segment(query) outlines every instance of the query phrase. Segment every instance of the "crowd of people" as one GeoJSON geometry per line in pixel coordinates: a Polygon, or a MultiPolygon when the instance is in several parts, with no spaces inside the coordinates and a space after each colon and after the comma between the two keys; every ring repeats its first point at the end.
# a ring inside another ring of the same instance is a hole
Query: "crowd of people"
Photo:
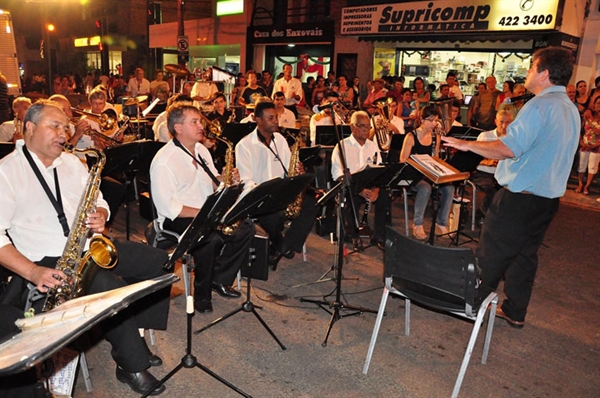
{"type": "MultiPolygon", "coordinates": [[[[157,98],[166,105],[153,124],[155,139],[165,142],[150,164],[151,197],[157,212],[158,227],[182,233],[199,212],[209,196],[222,187],[243,182],[247,192],[273,179],[306,173],[302,162],[295,163],[284,129],[296,127],[300,108],[312,108],[308,140],[314,144],[319,126],[348,124],[352,133],[333,148],[328,178],[332,181],[343,180],[347,174],[384,162],[381,140],[400,134],[403,139],[401,151],[387,153],[387,163],[405,163],[411,155],[440,155],[442,145],[461,151],[472,151],[483,158],[471,178],[483,188],[486,197],[479,211],[484,220],[478,255],[484,285],[495,289],[504,275],[506,298],[497,314],[515,328],[523,327],[537,267],[537,251],[564,194],[576,151],[579,147],[579,192],[589,192],[600,158],[600,77],[591,93],[580,81],[572,92],[568,84],[573,68],[568,51],[550,47],[535,53],[524,85],[505,83],[501,92],[494,77],[489,75],[470,104],[466,125],[482,130],[477,140],[461,140],[444,135],[442,116],[450,116],[450,125],[460,125],[459,114],[464,98],[456,77],[451,71],[437,90],[430,90],[421,78],[414,79],[414,90],[404,86],[405,78],[375,79],[364,94],[358,80],[329,73],[303,85],[286,63],[275,80],[269,71],[248,71],[232,93],[231,102],[247,109],[243,122],[255,122],[255,127],[235,144],[235,158],[219,163],[213,158],[215,141],[206,131],[232,122],[233,111],[226,108],[227,96],[211,81],[200,81],[177,95],[159,70],[152,82],[147,80],[143,69],[137,68],[124,89],[126,96],[157,98]],[[449,115],[443,115],[435,99],[449,102],[449,115]],[[535,96],[531,100],[524,96],[526,90],[535,96]]],[[[54,267],[69,236],[68,231],[87,183],[87,171],[78,157],[62,151],[67,143],[77,147],[103,149],[120,139],[120,126],[108,132],[93,118],[84,116],[74,121],[68,97],[72,88],[68,79],[56,79],[56,91],[49,99],[35,102],[19,97],[12,102],[14,118],[0,127],[0,137],[15,144],[15,150],[0,162],[0,177],[3,188],[0,194],[0,264],[15,275],[10,286],[17,293],[2,302],[2,336],[16,332],[12,323],[22,308],[29,281],[42,293],[59,285],[66,275],[54,267]]],[[[212,313],[212,291],[225,298],[241,297],[231,284],[246,260],[257,225],[269,235],[268,263],[274,271],[280,261],[301,252],[318,214],[317,199],[323,193],[314,188],[306,191],[297,216],[289,221],[281,209],[238,223],[232,232],[217,228],[191,253],[196,261],[193,298],[197,313],[212,313]]],[[[112,345],[117,379],[141,394],[155,386],[156,380],[148,369],[162,362],[139,337],[138,328],[164,329],[167,323],[169,288],[105,323],[105,337],[112,345]]],[[[166,253],[144,244],[115,241],[120,257],[116,268],[100,272],[88,292],[99,292],[161,275],[166,253]]],[[[103,233],[126,196],[122,182],[104,176],[101,181],[96,206],[87,213],[87,227],[94,233],[103,233]]],[[[390,210],[391,192],[381,186],[369,186],[348,195],[347,201],[357,206],[375,204],[374,227],[370,243],[384,250],[386,221],[390,210]]],[[[414,203],[412,237],[425,240],[424,215],[434,184],[423,176],[413,178],[414,203]]],[[[449,213],[456,190],[454,184],[440,184],[436,192],[442,197],[435,222],[439,236],[450,236],[449,213]]],[[[87,94],[93,115],[111,109],[110,78],[91,88],[87,94]]],[[[343,231],[356,250],[365,250],[347,205],[343,231]]],[[[153,396],[164,392],[164,385],[151,391],[153,396]]]]}

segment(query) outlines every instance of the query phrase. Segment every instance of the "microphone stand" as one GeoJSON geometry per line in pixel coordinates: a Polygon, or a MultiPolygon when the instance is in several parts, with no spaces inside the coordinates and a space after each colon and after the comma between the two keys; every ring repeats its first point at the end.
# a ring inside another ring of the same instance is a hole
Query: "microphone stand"
{"type": "Polygon", "coordinates": [[[363,312],[376,313],[376,311],[360,307],[348,305],[341,301],[342,270],[343,266],[344,248],[343,240],[345,235],[345,224],[343,221],[346,215],[344,209],[347,202],[349,202],[352,212],[352,225],[358,234],[359,228],[359,223],[356,208],[351,195],[351,174],[347,166],[344,148],[340,131],[336,123],[336,119],[337,115],[333,106],[330,111],[339,150],[339,155],[344,175],[339,184],[339,193],[336,228],[337,233],[336,250],[337,254],[334,259],[334,268],[337,264],[336,286],[335,290],[336,294],[334,301],[319,300],[315,300],[300,298],[300,302],[307,302],[315,304],[331,315],[326,332],[325,337],[321,345],[326,348],[329,336],[335,322],[345,317],[363,314],[363,312]],[[343,315],[341,310],[348,310],[353,312],[343,315]]]}

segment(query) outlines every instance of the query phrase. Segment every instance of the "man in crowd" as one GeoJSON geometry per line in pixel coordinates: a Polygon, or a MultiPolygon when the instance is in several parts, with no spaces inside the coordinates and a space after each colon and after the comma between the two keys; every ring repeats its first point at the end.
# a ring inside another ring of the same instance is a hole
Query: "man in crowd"
{"type": "Polygon", "coordinates": [[[144,77],[145,71],[139,67],[134,70],[134,76],[129,80],[127,88],[127,95],[131,97],[135,97],[150,94],[150,82],[144,77]]]}
{"type": "Polygon", "coordinates": [[[26,113],[31,104],[31,100],[26,97],[18,97],[13,100],[12,107],[13,113],[15,117],[13,120],[6,121],[0,125],[0,142],[14,142],[19,139],[23,138],[24,127],[23,122],[26,113]]]}
{"type": "MultiPolygon", "coordinates": [[[[199,110],[192,105],[181,103],[174,103],[168,110],[167,123],[173,139],[157,152],[152,162],[150,170],[152,199],[157,210],[159,222],[164,229],[182,234],[200,210],[208,197],[223,180],[214,166],[209,150],[201,143],[205,138],[199,110]]],[[[237,273],[248,258],[251,240],[254,232],[251,224],[246,221],[241,223],[236,232],[230,235],[215,231],[192,252],[195,264],[194,297],[194,307],[200,313],[212,312],[211,289],[224,297],[238,298],[241,294],[231,287],[237,273]]],[[[239,175],[235,170],[232,179],[239,182],[239,175]]]]}
{"type": "Polygon", "coordinates": [[[212,97],[213,111],[206,115],[209,120],[213,121],[217,119],[222,126],[230,122],[232,119],[233,112],[229,109],[226,109],[226,99],[224,93],[220,92],[216,92],[212,97]]]}
{"type": "Polygon", "coordinates": [[[374,105],[374,101],[378,99],[386,96],[387,90],[384,89],[384,85],[385,83],[383,79],[378,78],[373,81],[373,88],[369,93],[363,104],[364,109],[371,114],[375,111],[374,105]]]}
{"type": "MultiPolygon", "coordinates": [[[[245,189],[252,189],[257,185],[274,178],[287,176],[290,171],[289,167],[297,167],[299,172],[304,172],[301,163],[297,165],[290,165],[291,154],[286,140],[279,132],[278,119],[274,104],[270,102],[259,102],[255,106],[255,118],[257,125],[255,130],[240,140],[235,149],[237,167],[242,181],[245,185],[245,189]]],[[[282,235],[285,219],[282,210],[259,218],[258,222],[269,235],[271,243],[271,251],[269,260],[272,268],[276,269],[278,263],[282,256],[293,258],[295,252],[300,253],[316,217],[317,212],[315,196],[307,193],[304,197],[300,214],[293,220],[284,236],[282,235]]]]}
{"type": "Polygon", "coordinates": [[[267,95],[265,89],[257,84],[257,75],[254,70],[250,70],[246,72],[247,86],[244,88],[239,97],[238,102],[241,106],[247,107],[249,104],[254,105],[257,99],[267,95]]]}
{"type": "Polygon", "coordinates": [[[297,79],[292,76],[292,68],[291,64],[287,63],[283,67],[283,77],[274,82],[273,89],[275,92],[280,91],[284,93],[286,100],[286,107],[292,111],[297,118],[298,113],[296,105],[301,102],[303,95],[302,83],[297,79]]]}
{"type": "Polygon", "coordinates": [[[460,101],[462,105],[463,99],[463,94],[458,83],[456,73],[452,72],[448,72],[447,75],[446,79],[446,83],[449,87],[449,97],[453,98],[460,101]]]}
{"type": "Polygon", "coordinates": [[[537,269],[538,260],[537,253],[549,225],[558,210],[560,197],[564,195],[575,152],[578,145],[581,123],[577,108],[567,96],[565,88],[572,74],[574,61],[569,51],[558,47],[547,47],[534,53],[531,66],[526,78],[525,87],[536,96],[524,105],[514,122],[509,125],[505,136],[493,141],[464,141],[449,137],[441,137],[445,144],[460,150],[470,150],[490,159],[499,159],[495,177],[502,188],[495,194],[484,222],[477,252],[479,263],[482,267],[482,285],[495,289],[505,276],[504,290],[506,297],[496,314],[515,328],[523,328],[537,269]]]}
{"type": "MultiPolygon", "coordinates": [[[[369,115],[363,111],[358,111],[352,114],[350,125],[351,125],[352,135],[342,140],[343,148],[348,169],[351,174],[358,172],[367,166],[381,163],[381,155],[376,143],[368,139],[371,125],[369,115]]],[[[386,212],[389,207],[389,196],[380,191],[379,187],[369,187],[351,195],[357,210],[362,201],[368,201],[375,204],[375,216],[373,234],[370,242],[377,245],[380,249],[384,248],[386,212]]],[[[345,218],[345,232],[352,240],[355,250],[363,250],[363,244],[352,218],[351,206],[347,203],[345,218]]],[[[341,161],[339,145],[335,146],[332,155],[332,166],[331,175],[336,181],[344,177],[344,172],[341,161]]]]}
{"type": "Polygon", "coordinates": [[[157,69],[156,72],[155,79],[150,83],[150,87],[151,101],[158,97],[159,91],[165,94],[164,101],[168,98],[170,90],[169,83],[163,80],[165,75],[161,69],[157,69]]]}
{"type": "Polygon", "coordinates": [[[500,93],[500,91],[496,89],[496,79],[494,76],[490,76],[485,79],[486,86],[486,90],[480,91],[478,95],[471,100],[473,102],[473,106],[469,108],[468,119],[470,127],[471,126],[477,127],[484,130],[490,130],[494,128],[495,111],[496,107],[495,106],[497,98],[500,93]]]}
{"type": "MultiPolygon", "coordinates": [[[[31,106],[24,119],[25,127],[24,139],[18,142],[15,150],[0,162],[0,209],[0,264],[16,274],[10,283],[3,303],[23,309],[28,291],[27,282],[31,282],[42,293],[59,286],[66,274],[54,267],[68,242],[69,226],[74,227],[73,221],[88,180],[87,170],[76,156],[63,152],[69,126],[66,116],[54,102],[40,101],[31,106]]],[[[143,298],[101,324],[105,337],[112,345],[112,356],[117,365],[116,376],[118,380],[129,385],[135,392],[143,394],[156,384],[158,380],[146,369],[162,364],[161,359],[152,355],[137,328],[165,329],[168,315],[170,287],[143,298]]],[[[114,241],[119,256],[117,264],[112,270],[100,269],[85,294],[90,294],[118,288],[163,274],[162,266],[167,260],[166,253],[143,244],[126,241],[114,241]]],[[[87,228],[96,233],[102,233],[109,215],[108,206],[99,192],[95,208],[87,214],[87,228]]],[[[33,301],[33,307],[37,312],[41,310],[44,300],[33,301]]],[[[166,389],[162,386],[152,391],[150,395],[158,395],[166,389]]]]}
{"type": "Polygon", "coordinates": [[[266,96],[271,97],[271,96],[273,92],[273,78],[271,72],[267,70],[263,70],[262,73],[261,80],[259,84],[265,90],[266,96]]]}
{"type": "MultiPolygon", "coordinates": [[[[526,100],[522,99],[509,103],[511,104],[503,103],[497,108],[500,110],[505,110],[509,111],[512,115],[514,120],[517,116],[518,113],[522,108],[525,104],[526,100]]],[[[524,95],[526,91],[524,84],[515,84],[513,90],[513,98],[519,97],[524,95]]]]}

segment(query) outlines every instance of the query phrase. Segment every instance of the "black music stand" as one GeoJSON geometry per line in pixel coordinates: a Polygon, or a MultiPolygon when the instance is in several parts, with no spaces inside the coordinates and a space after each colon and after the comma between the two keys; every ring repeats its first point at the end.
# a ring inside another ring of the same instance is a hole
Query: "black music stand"
{"type": "Polygon", "coordinates": [[[15,148],[15,144],[13,143],[6,143],[2,142],[1,144],[0,142],[0,159],[4,158],[4,157],[12,152],[15,148]]]}
{"type": "Polygon", "coordinates": [[[102,172],[102,176],[117,175],[125,175],[124,182],[126,189],[126,198],[124,203],[126,230],[126,239],[129,240],[130,232],[130,210],[129,206],[130,186],[129,181],[133,179],[136,172],[149,170],[151,162],[158,150],[163,147],[165,143],[147,140],[139,140],[126,143],[112,148],[108,148],[104,151],[106,158],[106,164],[102,172]]]}
{"type": "Polygon", "coordinates": [[[336,294],[334,301],[322,300],[316,300],[300,298],[301,302],[313,303],[331,315],[331,317],[322,346],[325,347],[332,328],[335,322],[345,317],[359,315],[365,312],[374,313],[377,311],[357,306],[347,305],[341,301],[341,292],[343,257],[343,238],[345,234],[344,220],[345,216],[344,211],[344,203],[347,199],[353,207],[352,195],[367,187],[372,186],[375,179],[384,174],[386,167],[376,166],[374,167],[367,167],[361,171],[346,177],[343,181],[340,182],[319,200],[318,204],[322,204],[338,194],[339,200],[337,219],[337,254],[332,267],[324,276],[331,271],[333,271],[336,284],[335,290],[336,294]],[[343,315],[341,310],[348,310],[353,312],[343,315]],[[335,274],[337,265],[337,275],[335,274]],[[349,176],[351,180],[347,181],[349,176]],[[348,191],[348,185],[351,189],[348,191]]]}
{"type": "MultiPolygon", "coordinates": [[[[225,217],[223,221],[223,225],[229,225],[240,220],[259,216],[284,210],[310,183],[313,178],[311,174],[303,174],[298,176],[284,179],[278,178],[267,181],[256,187],[240,200],[236,205],[225,217]]],[[[251,281],[252,277],[257,277],[258,274],[252,272],[252,266],[253,254],[251,251],[249,261],[247,276],[247,288],[245,301],[236,309],[217,319],[200,329],[194,332],[194,334],[199,334],[238,313],[242,311],[253,313],[258,320],[271,336],[278,344],[282,350],[286,350],[286,348],[256,311],[256,308],[262,309],[261,307],[254,305],[251,300],[251,281]]]]}
{"type": "MultiPolygon", "coordinates": [[[[175,262],[187,252],[191,251],[213,232],[220,220],[226,212],[229,207],[232,206],[243,188],[243,184],[225,188],[216,192],[208,197],[201,209],[181,237],[178,245],[165,265],[163,267],[170,272],[174,267],[175,262]]],[[[170,379],[174,375],[183,368],[192,368],[197,367],[244,397],[252,397],[247,394],[200,363],[192,353],[192,319],[195,311],[193,301],[193,297],[189,289],[187,289],[189,295],[186,298],[187,330],[187,340],[186,353],[182,358],[180,363],[146,392],[141,398],[147,397],[150,393],[170,379]]],[[[183,272],[189,272],[184,269],[183,272]]]]}
{"type": "Polygon", "coordinates": [[[337,139],[338,129],[341,129],[341,139],[348,138],[352,133],[350,125],[330,125],[328,126],[316,126],[316,132],[315,143],[310,143],[313,145],[321,145],[334,146],[338,143],[337,139]]]}

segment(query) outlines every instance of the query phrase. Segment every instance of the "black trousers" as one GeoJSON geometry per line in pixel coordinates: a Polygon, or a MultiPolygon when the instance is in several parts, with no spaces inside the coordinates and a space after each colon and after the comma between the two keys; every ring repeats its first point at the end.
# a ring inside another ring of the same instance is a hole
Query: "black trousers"
{"type": "MultiPolygon", "coordinates": [[[[101,323],[100,327],[105,338],[112,346],[111,354],[116,363],[127,372],[140,372],[150,367],[149,360],[150,353],[146,344],[140,337],[138,328],[166,329],[168,316],[169,306],[170,287],[166,287],[143,298],[133,303],[127,308],[101,323]]],[[[119,260],[116,266],[112,270],[100,269],[85,294],[91,294],[111,290],[144,280],[153,278],[164,274],[162,266],[168,259],[166,252],[140,243],[117,240],[113,242],[118,252],[119,260]]],[[[45,267],[54,268],[58,259],[57,257],[46,257],[37,263],[45,267]]],[[[21,278],[13,278],[11,284],[19,284],[25,296],[27,287],[21,278]]],[[[33,304],[37,314],[41,311],[44,302],[43,298],[33,304]]]]}
{"type": "MultiPolygon", "coordinates": [[[[377,200],[372,203],[375,212],[374,217],[374,224],[372,229],[373,233],[371,239],[385,241],[385,228],[387,220],[387,212],[390,211],[390,198],[387,191],[384,187],[381,187],[377,200]]],[[[346,203],[345,207],[344,224],[346,236],[350,236],[357,239],[359,235],[355,228],[352,211],[350,204],[346,203]]],[[[366,200],[361,196],[353,194],[352,199],[357,212],[358,222],[360,223],[364,213],[359,211],[361,204],[366,203],[366,200]]]]}
{"type": "Polygon", "coordinates": [[[258,222],[263,229],[269,234],[269,239],[276,250],[284,253],[290,250],[300,253],[308,235],[312,228],[317,215],[316,197],[308,193],[304,197],[300,213],[296,218],[292,220],[289,228],[283,236],[284,225],[286,220],[282,211],[277,212],[264,216],[258,217],[258,222]]]}
{"type": "Polygon", "coordinates": [[[483,225],[477,253],[479,263],[482,269],[482,285],[496,289],[501,279],[505,276],[504,290],[506,295],[502,308],[506,315],[517,321],[524,321],[531,295],[538,264],[537,252],[542,243],[545,234],[553,218],[558,210],[559,198],[550,199],[523,193],[513,193],[502,187],[494,197],[483,225]]]}
{"type": "Polygon", "coordinates": [[[495,194],[500,188],[493,174],[481,171],[477,171],[471,175],[470,180],[475,184],[481,188],[485,195],[482,203],[479,208],[483,215],[487,214],[487,212],[495,194]]]}
{"type": "MultiPolygon", "coordinates": [[[[212,282],[229,286],[233,283],[236,275],[244,263],[249,261],[249,251],[254,232],[254,225],[247,220],[239,224],[238,230],[233,235],[225,235],[219,232],[214,232],[199,246],[192,251],[195,264],[194,298],[200,300],[211,300],[211,286],[212,282]]],[[[164,228],[179,233],[183,233],[193,218],[178,218],[172,221],[167,218],[164,223],[164,228]]]]}

